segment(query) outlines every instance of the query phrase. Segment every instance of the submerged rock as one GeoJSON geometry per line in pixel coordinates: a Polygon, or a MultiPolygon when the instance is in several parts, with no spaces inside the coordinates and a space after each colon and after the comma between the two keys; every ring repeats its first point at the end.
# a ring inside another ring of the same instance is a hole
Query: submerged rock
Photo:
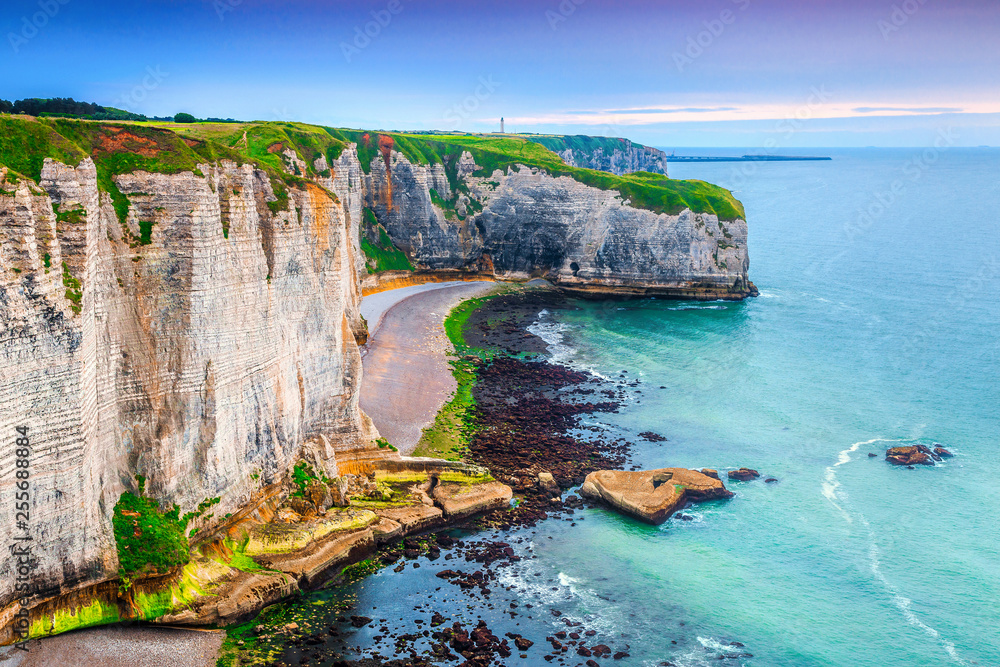
{"type": "Polygon", "coordinates": [[[595,500],[602,500],[619,511],[653,524],[661,524],[689,501],[699,501],[733,497],[721,481],[697,471],[680,468],[669,468],[649,471],[599,471],[588,474],[580,493],[595,500]]]}

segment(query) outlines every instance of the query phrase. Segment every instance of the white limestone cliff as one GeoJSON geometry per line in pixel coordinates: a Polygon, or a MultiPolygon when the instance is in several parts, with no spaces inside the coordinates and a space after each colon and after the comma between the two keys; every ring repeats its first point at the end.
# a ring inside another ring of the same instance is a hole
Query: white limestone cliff
{"type": "MultiPolygon", "coordinates": [[[[284,476],[301,452],[334,476],[338,457],[364,453],[378,433],[358,407],[361,364],[356,335],[361,336],[357,235],[347,223],[344,207],[318,185],[291,192],[288,209],[273,214],[266,203],[274,198],[268,177],[248,164],[199,165],[204,176],[137,173],[116,177],[117,185],[132,201],[124,228],[107,194],[99,192],[93,163],[87,158],[76,169],[47,160],[38,187],[22,178],[11,195],[0,195],[0,433],[13,437],[16,427],[28,426],[32,449],[29,533],[38,565],[32,580],[39,598],[115,576],[118,562],[110,517],[121,492],[135,489],[137,473],[147,478],[147,494],[186,513],[208,498],[221,500],[194,528],[208,526],[247,505],[259,491],[284,476]],[[78,222],[58,222],[53,205],[63,212],[79,208],[78,222]],[[77,280],[82,294],[78,305],[66,297],[77,280]],[[142,223],[153,223],[148,245],[141,245],[142,223]]],[[[5,516],[14,516],[13,457],[1,459],[0,500],[5,516]]],[[[12,601],[14,579],[11,559],[0,559],[0,608],[12,601]]]]}

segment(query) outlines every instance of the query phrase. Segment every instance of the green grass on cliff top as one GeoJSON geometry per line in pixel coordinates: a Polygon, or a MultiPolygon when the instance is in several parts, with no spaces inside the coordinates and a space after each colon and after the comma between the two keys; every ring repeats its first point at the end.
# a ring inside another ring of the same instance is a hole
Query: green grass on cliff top
{"type": "MultiPolygon", "coordinates": [[[[581,135],[538,135],[528,134],[526,135],[514,135],[542,145],[552,151],[558,152],[570,149],[592,155],[597,149],[602,149],[607,155],[618,149],[626,149],[628,140],[623,138],[581,135]]],[[[645,146],[632,142],[632,147],[641,151],[645,146]]]]}
{"type": "MultiPolygon", "coordinates": [[[[38,183],[46,157],[75,167],[88,156],[94,160],[99,188],[110,195],[120,221],[124,226],[129,206],[127,195],[123,194],[114,182],[114,176],[139,171],[169,174],[189,172],[201,176],[198,165],[226,159],[239,163],[252,162],[266,171],[271,178],[273,188],[280,199],[284,186],[302,185],[302,179],[283,173],[280,156],[268,154],[268,159],[258,159],[254,146],[233,148],[222,142],[181,134],[166,126],[173,124],[142,122],[106,122],[4,115],[0,113],[0,163],[38,183]]],[[[208,123],[200,131],[212,135],[213,124],[208,123]]],[[[233,125],[226,125],[231,134],[233,125]]]]}
{"type": "Polygon", "coordinates": [[[37,181],[45,156],[73,165],[89,154],[97,164],[101,188],[110,192],[120,216],[127,211],[127,201],[115,188],[111,176],[138,170],[166,173],[197,170],[197,164],[226,158],[240,162],[251,161],[267,171],[280,190],[279,179],[292,186],[297,177],[316,176],[312,163],[323,154],[332,163],[350,143],[356,144],[363,170],[369,174],[373,160],[382,158],[382,151],[390,147],[417,164],[443,164],[454,189],[461,189],[455,165],[462,152],[469,151],[481,169],[477,174],[487,176],[497,169],[506,171],[519,165],[540,169],[554,176],[567,176],[592,187],[616,191],[634,206],[659,213],[676,214],[688,208],[697,213],[714,213],[722,219],[745,218],[743,206],[728,190],[702,181],[670,179],[661,175],[638,173],[623,176],[567,166],[558,155],[539,143],[546,135],[529,139],[513,135],[481,135],[384,133],[323,127],[291,122],[209,123],[180,124],[154,121],[110,123],[0,115],[0,163],[37,181]],[[283,150],[292,149],[307,165],[307,174],[284,175],[283,150]],[[129,131],[123,142],[114,139],[126,127],[129,131]]]}
{"type": "MultiPolygon", "coordinates": [[[[464,151],[470,152],[480,169],[475,175],[488,176],[498,169],[505,172],[520,165],[541,169],[554,176],[567,176],[587,185],[605,190],[615,190],[634,206],[659,213],[676,214],[686,209],[699,213],[714,213],[721,219],[745,219],[744,207],[729,191],[703,181],[691,180],[674,180],[662,175],[641,172],[620,176],[604,172],[568,166],[558,155],[536,141],[509,135],[437,135],[384,133],[393,140],[394,148],[416,164],[444,164],[451,181],[457,157],[464,151]]],[[[377,144],[376,133],[364,133],[372,145],[377,144]]],[[[362,153],[359,145],[363,168],[370,160],[369,155],[362,153]]],[[[349,138],[350,131],[330,130],[349,138]]],[[[373,150],[370,157],[377,157],[373,150]]]]}
{"type": "Polygon", "coordinates": [[[703,181],[670,179],[665,176],[643,172],[621,176],[594,170],[570,167],[555,153],[536,142],[514,136],[440,135],[431,139],[421,135],[402,135],[413,140],[421,140],[430,145],[456,146],[469,151],[481,169],[478,175],[488,175],[498,168],[502,171],[521,165],[542,169],[554,176],[569,176],[584,184],[604,190],[616,190],[635,207],[647,209],[659,213],[676,214],[687,208],[697,213],[714,213],[721,219],[746,218],[743,206],[729,191],[703,181]]]}

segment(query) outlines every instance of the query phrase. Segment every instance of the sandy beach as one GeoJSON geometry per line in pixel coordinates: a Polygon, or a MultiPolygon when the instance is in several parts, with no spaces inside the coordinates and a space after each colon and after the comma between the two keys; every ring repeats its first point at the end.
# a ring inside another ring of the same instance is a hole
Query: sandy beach
{"type": "Polygon", "coordinates": [[[446,354],[452,349],[443,327],[444,319],[452,308],[463,300],[487,293],[495,284],[483,281],[421,285],[372,295],[364,298],[362,309],[373,334],[364,349],[364,376],[361,389],[361,407],[372,419],[383,437],[405,454],[411,453],[419,442],[423,428],[431,424],[439,410],[456,388],[446,354]]]}
{"type": "Polygon", "coordinates": [[[0,665],[7,667],[66,667],[71,665],[113,667],[215,667],[217,655],[225,636],[224,630],[206,631],[134,626],[130,627],[109,626],[83,630],[29,642],[27,653],[8,646],[0,650],[0,665]]]}

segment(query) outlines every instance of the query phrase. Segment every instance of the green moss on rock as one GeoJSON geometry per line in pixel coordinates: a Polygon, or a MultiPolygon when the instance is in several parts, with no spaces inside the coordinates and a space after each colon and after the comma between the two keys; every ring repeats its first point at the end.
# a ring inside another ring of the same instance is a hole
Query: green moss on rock
{"type": "Polygon", "coordinates": [[[366,257],[368,272],[377,273],[393,270],[398,271],[413,271],[415,267],[401,250],[395,246],[386,229],[378,221],[371,209],[365,207],[361,235],[361,247],[366,257]]]}
{"type": "Polygon", "coordinates": [[[29,630],[29,637],[34,639],[63,633],[84,628],[110,624],[120,621],[118,606],[95,598],[88,605],[75,608],[57,609],[53,614],[44,616],[35,620],[29,630]]]}
{"type": "Polygon", "coordinates": [[[139,496],[128,492],[122,494],[114,509],[113,524],[119,559],[119,576],[130,576],[149,573],[167,573],[173,568],[184,565],[189,561],[188,541],[184,533],[186,522],[179,518],[179,507],[175,506],[167,511],[161,511],[157,500],[143,496],[144,484],[139,484],[139,496]]]}

